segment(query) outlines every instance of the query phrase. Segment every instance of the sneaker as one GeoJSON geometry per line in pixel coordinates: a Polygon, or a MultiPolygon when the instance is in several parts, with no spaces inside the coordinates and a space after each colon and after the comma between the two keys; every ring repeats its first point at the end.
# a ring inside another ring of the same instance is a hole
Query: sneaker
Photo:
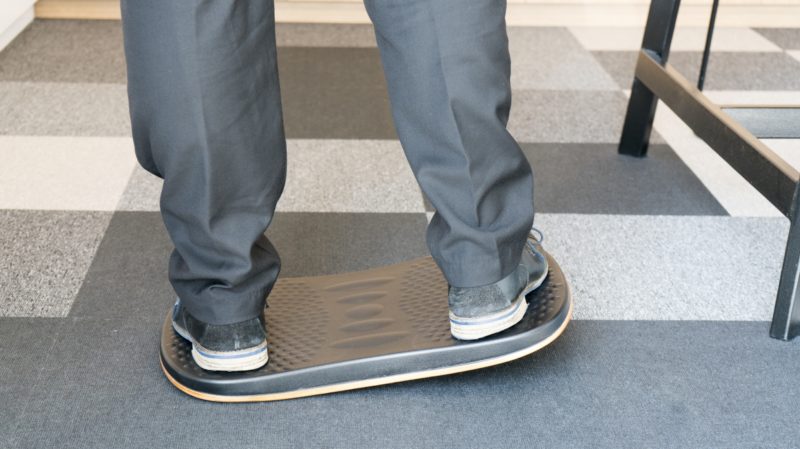
{"type": "Polygon", "coordinates": [[[468,288],[449,287],[449,313],[451,333],[457,340],[476,340],[508,329],[522,320],[528,307],[526,296],[542,285],[548,274],[548,262],[542,251],[541,243],[543,239],[541,232],[532,227],[523,250],[517,269],[500,281],[484,286],[468,288]]]}
{"type": "Polygon", "coordinates": [[[192,356],[197,365],[206,370],[213,371],[246,371],[256,369],[265,365],[268,360],[268,355],[265,329],[261,317],[238,323],[227,325],[213,325],[202,322],[191,316],[178,299],[173,307],[172,325],[175,332],[185,339],[192,343],[192,356]]]}

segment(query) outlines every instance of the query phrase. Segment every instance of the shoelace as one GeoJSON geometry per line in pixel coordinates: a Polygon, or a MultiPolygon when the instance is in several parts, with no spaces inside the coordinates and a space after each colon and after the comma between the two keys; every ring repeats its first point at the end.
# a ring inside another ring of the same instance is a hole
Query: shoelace
{"type": "Polygon", "coordinates": [[[544,235],[543,235],[542,231],[537,228],[532,226],[531,229],[531,231],[538,235],[536,238],[536,239],[540,244],[543,243],[544,239],[544,235]]]}
{"type": "Polygon", "coordinates": [[[536,234],[531,236],[530,232],[526,242],[527,247],[534,255],[537,251],[536,244],[541,245],[544,240],[544,237],[542,231],[535,227],[531,227],[531,233],[536,234]]]}

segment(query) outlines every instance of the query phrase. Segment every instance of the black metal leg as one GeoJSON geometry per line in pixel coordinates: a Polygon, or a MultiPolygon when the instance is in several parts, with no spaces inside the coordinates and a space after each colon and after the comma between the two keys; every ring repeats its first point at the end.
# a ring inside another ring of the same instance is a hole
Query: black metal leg
{"type": "Polygon", "coordinates": [[[795,191],[794,203],[789,215],[791,224],[785,254],[770,333],[773,338],[788,340],[800,335],[800,303],[797,299],[798,295],[800,268],[800,188],[795,191]]]}
{"type": "MultiPolygon", "coordinates": [[[[633,84],[619,147],[618,153],[641,157],[646,155],[658,98],[641,82],[635,77],[633,84]]],[[[667,62],[670,47],[680,4],[680,0],[652,0],[650,7],[642,44],[642,49],[647,51],[663,64],[667,62]]]]}
{"type": "Polygon", "coordinates": [[[713,0],[709,23],[705,45],[697,85],[698,90],[703,90],[706,72],[710,54],[711,46],[718,8],[719,4],[719,0],[713,0]]]}

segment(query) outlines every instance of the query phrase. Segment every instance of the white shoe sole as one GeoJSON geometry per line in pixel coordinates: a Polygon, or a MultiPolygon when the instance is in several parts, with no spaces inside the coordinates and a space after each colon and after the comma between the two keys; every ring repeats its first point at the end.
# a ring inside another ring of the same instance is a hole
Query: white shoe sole
{"type": "Polygon", "coordinates": [[[524,316],[528,306],[526,301],[524,295],[520,295],[514,303],[508,308],[494,314],[475,318],[462,318],[450,313],[450,323],[451,333],[456,339],[463,340],[476,340],[502,331],[511,327],[521,321],[524,316]]]}
{"type": "Polygon", "coordinates": [[[257,369],[265,365],[268,361],[267,341],[257,346],[237,351],[226,351],[222,352],[209,350],[196,343],[186,331],[178,326],[173,321],[173,329],[182,337],[192,343],[192,356],[197,365],[206,370],[211,371],[221,371],[230,372],[247,371],[257,369]]]}
{"type": "Polygon", "coordinates": [[[528,284],[520,295],[511,306],[498,312],[489,315],[473,318],[459,317],[451,312],[449,313],[451,333],[454,338],[461,340],[477,340],[502,331],[508,329],[521,321],[524,316],[528,306],[526,295],[538,288],[543,283],[547,276],[546,270],[544,276],[528,284]]]}

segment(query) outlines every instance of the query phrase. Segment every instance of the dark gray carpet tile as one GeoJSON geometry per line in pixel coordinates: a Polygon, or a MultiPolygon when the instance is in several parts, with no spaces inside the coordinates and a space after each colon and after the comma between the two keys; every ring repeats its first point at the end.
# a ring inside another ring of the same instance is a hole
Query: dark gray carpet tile
{"type": "MultiPolygon", "coordinates": [[[[425,237],[426,219],[424,214],[278,213],[266,234],[281,253],[282,263],[281,276],[289,277],[328,274],[366,269],[426,255],[425,237]]],[[[167,263],[172,246],[158,212],[116,212],[110,223],[70,314],[75,317],[114,318],[134,320],[138,318],[159,319],[175,299],[167,277],[167,263]]]]}
{"type": "Polygon", "coordinates": [[[58,331],[65,320],[52,318],[0,318],[0,447],[9,447],[9,438],[15,434],[18,419],[25,411],[29,405],[28,396],[36,387],[45,364],[44,362],[53,351],[57,338],[58,331]]]}
{"type": "MultiPolygon", "coordinates": [[[[642,159],[618,155],[616,144],[546,143],[522,143],[521,146],[533,169],[535,182],[534,204],[537,213],[623,214],[628,215],[727,215],[725,210],[699,180],[666,144],[657,144],[650,147],[648,157],[642,159]]],[[[436,210],[423,194],[426,211],[436,210]]]]}
{"type": "Polygon", "coordinates": [[[800,49],[800,28],[755,28],[755,31],[759,33],[780,47],[787,50],[800,49]]]}
{"type": "Polygon", "coordinates": [[[12,437],[11,447],[40,448],[76,448],[141,447],[178,449],[203,447],[284,448],[411,448],[456,447],[506,448],[529,447],[568,448],[754,448],[796,447],[800,434],[796,421],[796,407],[800,397],[794,374],[800,360],[800,345],[768,339],[766,322],[664,322],[576,321],[559,340],[541,352],[509,364],[464,374],[285,402],[231,405],[208,403],[185,396],[169,384],[158,367],[158,322],[121,323],[114,320],[77,320],[61,333],[59,348],[42,367],[40,388],[35,389],[12,437]]]}
{"type": "MultiPolygon", "coordinates": [[[[712,90],[800,90],[800,62],[784,53],[772,52],[767,53],[747,52],[712,52],[706,76],[705,89],[712,90]]],[[[600,51],[592,53],[622,89],[630,89],[633,78],[637,52],[623,52],[600,51]]],[[[669,58],[669,62],[692,83],[696,83],[703,53],[698,52],[673,52],[669,58]]]]}
{"type": "Polygon", "coordinates": [[[36,20],[5,49],[0,54],[0,80],[5,81],[73,82],[94,83],[125,83],[126,76],[121,28],[120,21],[48,20],[36,20]]]}
{"type": "Polygon", "coordinates": [[[167,263],[172,247],[158,212],[115,212],[110,222],[70,312],[71,317],[125,317],[133,321],[145,318],[154,319],[161,315],[174,300],[174,294],[167,277],[167,263]]]}
{"type": "Polygon", "coordinates": [[[700,181],[667,145],[651,145],[646,159],[619,155],[615,144],[521,144],[534,170],[535,188],[534,202],[537,212],[545,213],[624,214],[631,215],[728,215],[722,207],[700,181]]]}
{"type": "Polygon", "coordinates": [[[67,315],[95,254],[111,217],[111,212],[75,211],[0,210],[0,316],[27,317],[61,317],[67,315]]]}
{"type": "Polygon", "coordinates": [[[377,48],[319,48],[285,47],[279,49],[278,56],[286,135],[291,138],[397,139],[392,121],[385,81],[377,48]]]}
{"type": "Polygon", "coordinates": [[[367,269],[429,255],[425,242],[426,218],[424,213],[278,213],[266,234],[281,254],[282,262],[281,275],[289,277],[331,274],[367,269]]]}

